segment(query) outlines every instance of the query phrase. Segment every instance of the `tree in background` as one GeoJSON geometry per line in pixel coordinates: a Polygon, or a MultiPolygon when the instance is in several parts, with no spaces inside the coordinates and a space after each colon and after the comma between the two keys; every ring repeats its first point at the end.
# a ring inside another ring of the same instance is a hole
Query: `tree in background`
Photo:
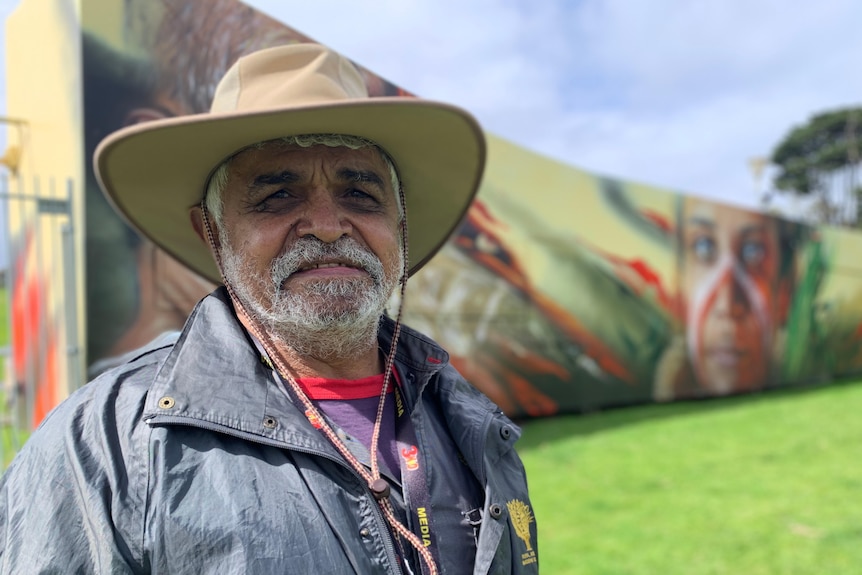
{"type": "Polygon", "coordinates": [[[842,225],[855,225],[862,220],[862,190],[858,183],[858,172],[860,161],[860,140],[862,136],[862,108],[848,108],[814,115],[806,124],[795,128],[777,145],[770,158],[771,162],[778,170],[773,181],[776,192],[797,195],[811,200],[810,218],[819,223],[842,225]]]}

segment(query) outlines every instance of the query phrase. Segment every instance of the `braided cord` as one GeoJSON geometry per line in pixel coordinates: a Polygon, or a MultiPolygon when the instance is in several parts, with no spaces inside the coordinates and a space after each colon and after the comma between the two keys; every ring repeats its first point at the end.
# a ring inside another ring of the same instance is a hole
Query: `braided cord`
{"type": "Polygon", "coordinates": [[[423,559],[426,575],[438,575],[438,569],[433,556],[416,534],[411,531],[397,519],[391,504],[388,485],[380,474],[378,460],[378,445],[386,398],[394,365],[394,359],[401,328],[401,319],[409,267],[406,221],[406,206],[403,190],[399,185],[399,195],[405,214],[401,221],[401,237],[404,255],[398,311],[393,336],[385,363],[384,378],[373,429],[370,453],[371,467],[370,472],[351,452],[290,374],[286,363],[271,338],[251,317],[229,283],[224,277],[221,253],[216,247],[205,201],[201,203],[202,215],[208,241],[213,252],[226,289],[238,314],[244,318],[249,330],[259,341],[280,375],[306,409],[306,416],[315,418],[321,432],[359,475],[366,481],[390,527],[413,547],[423,559]],[[381,483],[387,487],[381,489],[381,483]]]}

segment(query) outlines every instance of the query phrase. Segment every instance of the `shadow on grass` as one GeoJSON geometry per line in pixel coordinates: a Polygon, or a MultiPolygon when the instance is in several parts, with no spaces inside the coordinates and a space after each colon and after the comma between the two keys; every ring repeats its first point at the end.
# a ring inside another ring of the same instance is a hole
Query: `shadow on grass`
{"type": "Polygon", "coordinates": [[[516,422],[523,427],[524,433],[518,443],[518,450],[527,450],[547,442],[569,437],[589,435],[621,427],[660,419],[693,415],[751,405],[766,401],[774,401],[809,395],[813,393],[822,393],[844,387],[848,387],[860,382],[858,376],[851,379],[836,380],[828,383],[807,384],[770,388],[745,394],[721,397],[712,397],[678,401],[661,404],[637,404],[621,405],[587,411],[580,413],[567,414],[546,418],[520,420],[516,422]]]}

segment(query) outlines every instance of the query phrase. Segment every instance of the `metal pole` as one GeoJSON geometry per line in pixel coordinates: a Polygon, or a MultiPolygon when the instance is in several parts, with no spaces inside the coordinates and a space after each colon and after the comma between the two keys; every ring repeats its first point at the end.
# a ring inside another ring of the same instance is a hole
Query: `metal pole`
{"type": "MultiPolygon", "coordinates": [[[[7,444],[11,443],[14,451],[17,440],[17,434],[14,426],[15,422],[10,412],[14,409],[15,380],[13,366],[11,359],[12,315],[11,297],[12,257],[11,235],[9,229],[9,217],[10,211],[9,200],[4,198],[0,203],[3,207],[3,215],[2,230],[6,244],[6,268],[4,276],[3,288],[6,295],[6,316],[7,340],[4,344],[2,349],[4,373],[3,392],[3,404],[0,408],[2,415],[0,441],[0,469],[4,468],[9,456],[7,452],[7,444]]],[[[3,173],[0,177],[0,189],[4,193],[8,193],[10,184],[8,175],[3,173]]]]}
{"type": "Polygon", "coordinates": [[[62,229],[63,258],[65,293],[64,297],[65,301],[67,349],[68,373],[68,389],[69,393],[83,386],[81,363],[77,316],[78,311],[76,283],[78,270],[76,265],[74,235],[74,222],[72,206],[73,190],[73,181],[69,178],[67,185],[68,220],[62,229]]]}

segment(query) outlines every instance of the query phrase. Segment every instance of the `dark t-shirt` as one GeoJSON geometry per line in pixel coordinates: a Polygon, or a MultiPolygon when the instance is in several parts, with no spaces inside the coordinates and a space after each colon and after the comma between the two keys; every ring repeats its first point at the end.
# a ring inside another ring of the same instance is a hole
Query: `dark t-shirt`
{"type": "MultiPolygon", "coordinates": [[[[450,437],[446,434],[432,441],[433,447],[425,460],[427,464],[439,470],[435,474],[438,490],[450,493],[444,502],[438,502],[433,509],[433,524],[436,532],[437,552],[458,557],[466,565],[472,565],[476,555],[476,541],[484,495],[472,472],[467,467],[450,437]]],[[[382,374],[358,380],[335,380],[320,378],[308,378],[297,381],[303,390],[345,442],[353,454],[366,465],[370,465],[370,447],[383,379],[382,374]]],[[[392,488],[392,502],[402,521],[407,519],[403,479],[404,473],[412,478],[418,460],[414,459],[417,450],[410,440],[415,441],[410,418],[404,411],[396,378],[392,378],[385,402],[378,443],[378,450],[381,474],[388,479],[392,488]]],[[[416,492],[428,488],[411,480],[408,484],[410,505],[414,509],[422,505],[416,492]]],[[[426,410],[439,409],[433,401],[426,405],[426,410]]],[[[411,561],[416,567],[418,558],[414,556],[411,561]]],[[[422,477],[429,477],[426,473],[420,473],[422,477]]],[[[414,522],[418,519],[414,512],[414,522]]]]}
{"type": "MultiPolygon", "coordinates": [[[[317,378],[302,379],[297,382],[320,411],[349,437],[357,441],[370,452],[373,430],[378,408],[380,392],[383,384],[383,374],[357,380],[344,380],[317,378]]],[[[390,472],[391,477],[400,480],[400,467],[395,429],[394,386],[391,382],[385,402],[378,443],[379,456],[387,468],[380,470],[390,472]]]]}

